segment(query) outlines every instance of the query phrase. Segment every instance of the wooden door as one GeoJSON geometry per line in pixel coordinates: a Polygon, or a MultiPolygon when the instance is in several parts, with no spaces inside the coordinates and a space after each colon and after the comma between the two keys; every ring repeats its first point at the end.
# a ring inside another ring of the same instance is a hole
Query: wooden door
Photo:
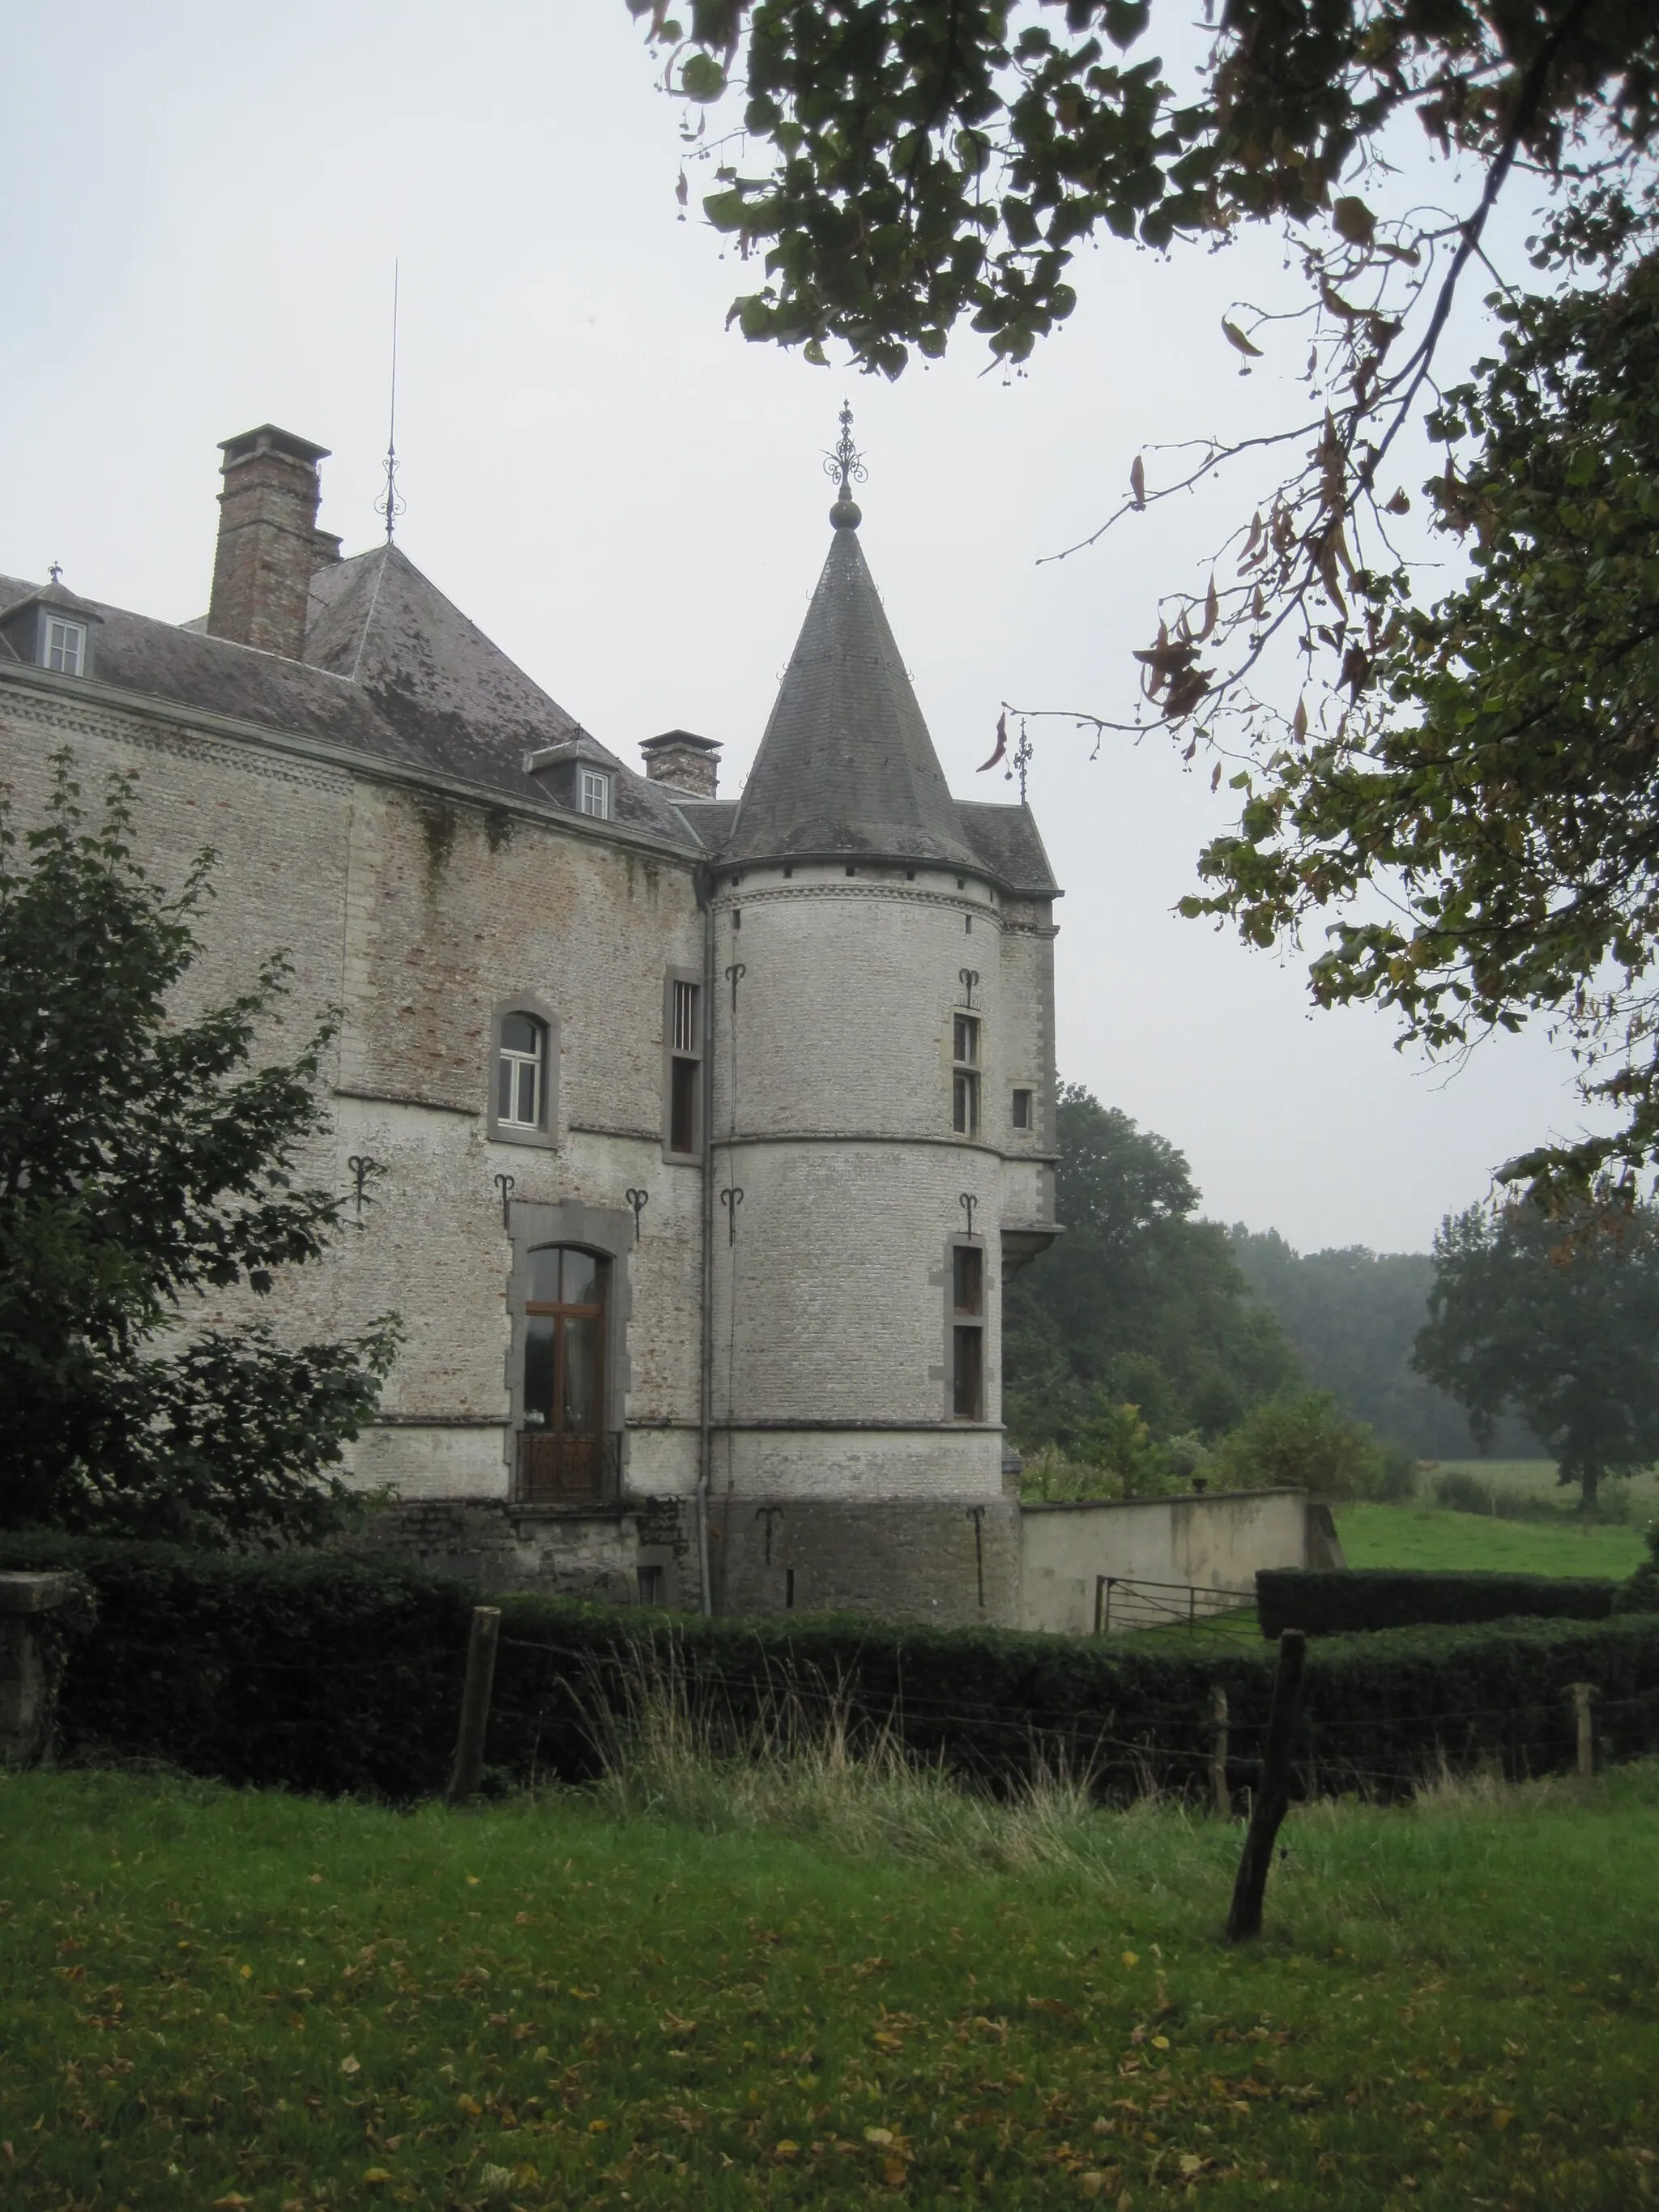
{"type": "Polygon", "coordinates": [[[605,1419],[606,1261],[578,1247],[549,1245],[531,1252],[529,1294],[526,1299],[523,1381],[523,1419],[519,1447],[519,1495],[528,1503],[599,1503],[605,1492],[605,1419]]]}

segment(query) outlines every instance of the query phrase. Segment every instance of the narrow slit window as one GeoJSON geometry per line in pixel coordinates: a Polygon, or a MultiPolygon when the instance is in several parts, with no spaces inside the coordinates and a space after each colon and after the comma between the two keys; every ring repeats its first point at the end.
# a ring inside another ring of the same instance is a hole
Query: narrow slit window
{"type": "Polygon", "coordinates": [[[532,1016],[513,1013],[501,1018],[497,1074],[496,1121],[504,1128],[538,1130],[544,1127],[546,1082],[547,1032],[545,1025],[532,1016]]]}
{"type": "Polygon", "coordinates": [[[980,1126],[980,1022],[975,1015],[959,1012],[953,1016],[951,1097],[953,1132],[967,1136],[977,1136],[980,1126]]]}
{"type": "Polygon", "coordinates": [[[671,976],[668,988],[667,1149],[671,1153],[695,1154],[701,1140],[700,1110],[702,1054],[701,985],[688,980],[671,976]]]}
{"type": "Polygon", "coordinates": [[[975,1422],[983,1419],[983,1326],[976,1324],[957,1325],[953,1331],[952,1417],[958,1420],[975,1422]]]}
{"type": "Polygon", "coordinates": [[[952,1252],[953,1306],[957,1315],[981,1316],[983,1312],[983,1250],[976,1246],[956,1245],[952,1252]]]}
{"type": "Polygon", "coordinates": [[[1030,1131],[1033,1126],[1033,1091],[1028,1088],[1015,1088],[1012,1093],[1012,1127],[1018,1131],[1030,1131]]]}

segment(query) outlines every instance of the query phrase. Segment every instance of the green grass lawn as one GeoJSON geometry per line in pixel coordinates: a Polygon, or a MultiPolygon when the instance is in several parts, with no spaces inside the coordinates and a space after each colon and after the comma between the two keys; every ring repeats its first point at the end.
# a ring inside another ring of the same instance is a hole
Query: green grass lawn
{"type": "Polygon", "coordinates": [[[1627,1577],[1650,1555],[1639,1528],[1500,1520],[1417,1504],[1397,1505],[1362,1503],[1340,1506],[1334,1516],[1346,1563],[1355,1568],[1486,1569],[1547,1574],[1627,1577]]]}
{"type": "Polygon", "coordinates": [[[1659,2198],[1659,1770],[1644,1765],[1591,1785],[1463,1792],[1440,1805],[1382,1811],[1340,1803],[1292,1811],[1269,1893],[1267,1937],[1239,1954],[1218,1942],[1239,1841],[1237,1827],[1155,1808],[1073,1816],[1073,1832],[1012,1869],[769,1832],[735,1822],[618,1816],[571,1796],[414,1815],[161,1780],[75,1772],[0,1778],[0,2198],[12,2212],[77,2208],[552,2207],[927,2206],[1539,2207],[1617,2212],[1659,2198]]]}

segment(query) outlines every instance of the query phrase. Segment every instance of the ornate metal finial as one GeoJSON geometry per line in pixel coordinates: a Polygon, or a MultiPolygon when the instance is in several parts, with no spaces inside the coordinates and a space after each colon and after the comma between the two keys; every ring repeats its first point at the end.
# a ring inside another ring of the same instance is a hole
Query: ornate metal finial
{"type": "Polygon", "coordinates": [[[1018,739],[1013,755],[1014,768],[1018,775],[1021,803],[1027,802],[1027,776],[1034,750],[1029,738],[1025,720],[1022,718],[1018,739]]]}
{"type": "Polygon", "coordinates": [[[63,565],[54,561],[49,564],[50,580],[52,585],[58,585],[61,580],[63,565]]]}
{"type": "Polygon", "coordinates": [[[857,529],[861,520],[861,511],[851,494],[851,484],[867,481],[867,471],[851,436],[852,410],[845,400],[840,411],[841,434],[836,447],[824,459],[825,472],[838,480],[838,495],[829,516],[834,527],[857,529]]]}
{"type": "Polygon", "coordinates": [[[405,511],[405,502],[397,489],[398,461],[395,448],[395,419],[398,349],[399,264],[394,261],[394,288],[392,342],[388,447],[383,466],[386,477],[385,492],[375,503],[375,512],[384,519],[387,544],[392,542],[397,519],[405,511]]]}

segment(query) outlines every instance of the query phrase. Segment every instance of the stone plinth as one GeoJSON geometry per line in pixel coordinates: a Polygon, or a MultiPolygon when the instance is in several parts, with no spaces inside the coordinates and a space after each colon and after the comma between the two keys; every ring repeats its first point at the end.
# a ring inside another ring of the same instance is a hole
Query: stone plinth
{"type": "Polygon", "coordinates": [[[78,1592],[76,1577],[66,1572],[0,1572],[0,1763],[33,1765],[43,1757],[52,1740],[57,1675],[41,1630],[47,1616],[70,1602],[78,1592]]]}

